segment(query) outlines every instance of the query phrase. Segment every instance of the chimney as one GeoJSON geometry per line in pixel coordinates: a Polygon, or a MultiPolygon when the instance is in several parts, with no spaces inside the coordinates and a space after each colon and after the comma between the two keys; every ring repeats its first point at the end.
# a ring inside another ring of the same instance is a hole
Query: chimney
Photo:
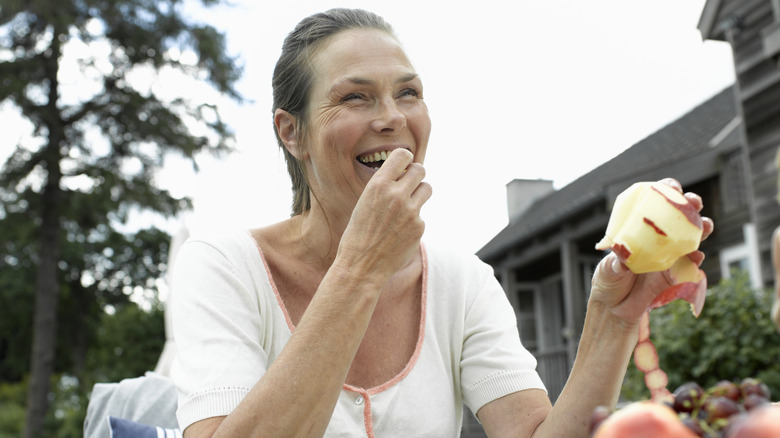
{"type": "Polygon", "coordinates": [[[554,192],[553,181],[541,179],[532,180],[526,179],[514,179],[506,185],[507,189],[507,201],[509,221],[511,223],[521,216],[535,201],[553,192],[554,192]]]}

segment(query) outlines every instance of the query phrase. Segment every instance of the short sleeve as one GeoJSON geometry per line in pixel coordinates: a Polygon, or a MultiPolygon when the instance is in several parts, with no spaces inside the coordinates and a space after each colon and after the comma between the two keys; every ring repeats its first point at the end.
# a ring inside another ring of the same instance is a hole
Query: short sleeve
{"type": "Polygon", "coordinates": [[[267,369],[268,358],[260,344],[262,338],[263,324],[258,295],[253,289],[251,277],[236,267],[239,257],[205,241],[189,240],[180,249],[171,279],[172,294],[176,297],[172,302],[172,325],[178,351],[170,374],[179,390],[179,402],[177,417],[182,430],[192,423],[209,417],[226,415],[233,411],[267,369]]]}
{"type": "Polygon", "coordinates": [[[514,311],[498,281],[494,277],[489,266],[482,264],[478,269],[481,286],[466,312],[462,355],[461,360],[461,382],[465,404],[475,413],[488,402],[521,390],[535,388],[546,390],[536,370],[536,359],[521,343],[514,311]]]}

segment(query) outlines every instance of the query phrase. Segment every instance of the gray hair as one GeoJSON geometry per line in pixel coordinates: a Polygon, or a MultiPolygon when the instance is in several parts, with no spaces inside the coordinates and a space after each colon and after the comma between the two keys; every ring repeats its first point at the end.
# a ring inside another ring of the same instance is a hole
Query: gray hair
{"type": "MultiPolygon", "coordinates": [[[[331,37],[345,30],[359,28],[377,29],[385,32],[397,39],[393,29],[382,17],[364,10],[356,9],[335,8],[324,12],[315,14],[303,19],[285,39],[282,48],[282,52],[274,70],[272,82],[273,94],[273,104],[272,113],[281,108],[296,117],[298,139],[302,142],[306,130],[307,110],[313,78],[313,73],[310,60],[321,45],[331,37]]],[[[303,164],[286,149],[276,129],[274,129],[278,143],[284,154],[291,180],[293,193],[292,216],[297,215],[309,210],[311,206],[311,195],[303,164]]]]}

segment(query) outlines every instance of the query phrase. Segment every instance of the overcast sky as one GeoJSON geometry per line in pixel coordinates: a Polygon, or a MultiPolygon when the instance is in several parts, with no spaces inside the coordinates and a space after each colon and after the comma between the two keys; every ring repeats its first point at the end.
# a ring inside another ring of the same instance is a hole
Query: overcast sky
{"type": "MultiPolygon", "coordinates": [[[[271,75],[284,37],[302,17],[334,6],[361,7],[382,14],[394,27],[422,79],[433,125],[425,166],[434,194],[423,210],[428,244],[440,244],[475,253],[507,224],[505,184],[515,178],[552,180],[559,189],[672,121],[734,82],[731,48],[723,42],[702,41],[697,25],[705,0],[540,0],[459,2],[393,1],[284,1],[237,0],[234,8],[213,10],[197,15],[227,32],[230,53],[239,56],[246,68],[238,88],[251,102],[241,106],[222,101],[223,117],[236,131],[238,152],[219,160],[203,157],[198,175],[173,159],[160,176],[160,182],[179,195],[193,196],[196,210],[185,220],[192,229],[220,226],[252,227],[288,218],[291,195],[284,160],[277,147],[271,125],[271,75]]],[[[19,138],[8,136],[0,140],[0,151],[4,156],[19,138]]]]}

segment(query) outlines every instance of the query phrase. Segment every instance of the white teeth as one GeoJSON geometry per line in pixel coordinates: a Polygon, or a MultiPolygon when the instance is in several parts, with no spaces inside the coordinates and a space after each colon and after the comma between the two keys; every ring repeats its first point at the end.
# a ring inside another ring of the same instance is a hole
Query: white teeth
{"type": "Polygon", "coordinates": [[[375,152],[375,153],[362,156],[358,157],[358,160],[363,163],[368,163],[387,160],[387,156],[392,152],[388,150],[388,151],[375,152]]]}

